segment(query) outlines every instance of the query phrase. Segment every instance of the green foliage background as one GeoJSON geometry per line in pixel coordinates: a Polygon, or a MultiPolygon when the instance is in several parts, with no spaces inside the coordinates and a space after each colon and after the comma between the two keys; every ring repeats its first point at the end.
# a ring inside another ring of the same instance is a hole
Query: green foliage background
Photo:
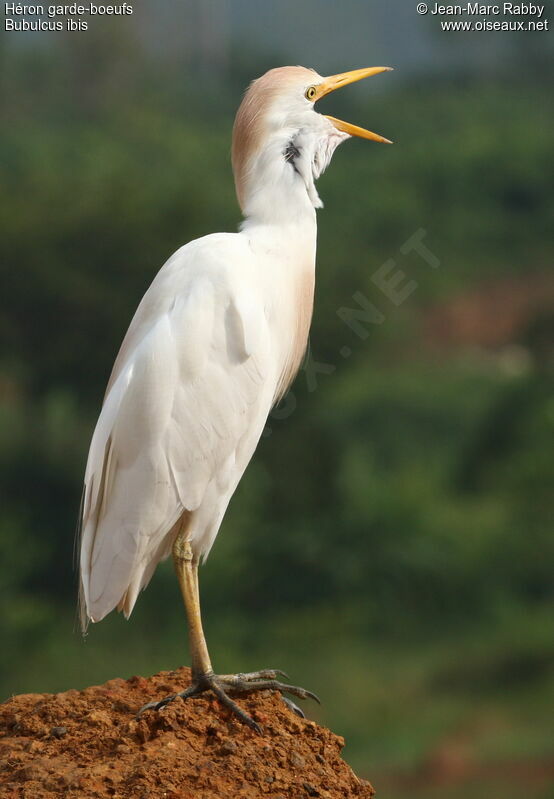
{"type": "MultiPolygon", "coordinates": [[[[523,796],[553,796],[540,776],[554,755],[551,720],[554,687],[552,499],[552,302],[548,300],[553,254],[554,108],[546,71],[505,74],[394,82],[382,93],[371,87],[328,99],[325,108],[396,139],[391,149],[352,141],[341,148],[319,186],[327,207],[320,214],[317,303],[311,338],[312,364],[327,364],[326,373],[302,371],[287,402],[270,418],[267,433],[235,497],[210,560],[201,573],[206,627],[215,665],[225,671],[277,665],[323,696],[323,707],[306,710],[347,737],[346,757],[386,795],[459,796],[521,796],[521,787],[503,764],[525,762],[530,770],[523,796]],[[508,285],[516,297],[544,284],[544,296],[503,336],[467,341],[429,332],[429,320],[463,296],[494,332],[510,312],[509,304],[479,305],[492,287],[508,285]],[[389,301],[371,279],[389,257],[419,286],[399,308],[389,301]],[[339,318],[339,307],[355,308],[354,293],[361,292],[385,317],[361,339],[339,318]],[[401,255],[400,246],[421,227],[441,266],[434,270],[416,253],[401,255]],[[465,769],[459,782],[439,782],[460,759],[465,769]]],[[[240,53],[224,82],[184,80],[179,64],[161,66],[116,27],[113,34],[47,50],[11,49],[6,60],[0,191],[2,260],[0,455],[3,479],[0,519],[0,693],[55,691],[187,663],[184,618],[170,566],[162,566],[128,624],[114,614],[82,639],[74,627],[73,535],[87,450],[110,367],[131,315],[158,267],[182,243],[211,231],[235,228],[239,221],[228,158],[232,116],[244,84],[267,66],[260,57],[240,53]]]]}

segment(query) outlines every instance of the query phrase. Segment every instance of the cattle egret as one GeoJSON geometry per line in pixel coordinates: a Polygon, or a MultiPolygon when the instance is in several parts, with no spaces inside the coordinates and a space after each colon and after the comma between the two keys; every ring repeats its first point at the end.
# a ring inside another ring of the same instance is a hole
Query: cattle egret
{"type": "Polygon", "coordinates": [[[261,729],[229,696],[269,688],[301,698],[316,697],[308,691],[278,681],[283,672],[271,669],[239,675],[216,675],[212,669],[201,621],[198,581],[198,560],[208,557],[229,502],[255,450],[272,406],[283,396],[297,372],[306,349],[313,305],[316,245],[316,209],[322,205],[314,183],[328,165],[338,144],[352,136],[390,144],[387,139],[367,130],[315,111],[314,102],[340,87],[388,70],[384,67],[360,69],[325,78],[305,67],[284,67],[271,70],[250,85],[239,108],[233,128],[232,161],[237,195],[244,217],[239,233],[217,233],[192,241],[173,254],[158,273],[138,307],[115,362],[90,447],[86,469],[80,525],[80,600],[82,625],[101,620],[116,607],[129,618],[140,590],[146,587],[159,561],[172,554],[187,616],[193,683],[182,692],[143,707],[160,709],[176,696],[188,698],[210,689],[222,703],[253,729],[261,729]]]}

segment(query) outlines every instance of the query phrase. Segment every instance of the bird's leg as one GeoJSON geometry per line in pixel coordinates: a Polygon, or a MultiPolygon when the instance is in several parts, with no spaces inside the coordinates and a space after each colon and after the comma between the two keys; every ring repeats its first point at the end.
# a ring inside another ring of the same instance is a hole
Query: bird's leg
{"type": "Polygon", "coordinates": [[[173,549],[173,557],[176,571],[187,615],[191,666],[193,681],[212,674],[213,671],[202,626],[198,579],[198,559],[193,556],[190,540],[184,540],[181,533],[176,539],[173,549]]]}
{"type": "MultiPolygon", "coordinates": [[[[178,536],[173,547],[173,559],[187,615],[191,661],[192,682],[190,686],[182,692],[170,695],[159,701],[150,702],[141,708],[138,715],[149,709],[159,710],[177,697],[187,699],[211,689],[221,702],[246,724],[260,734],[260,726],[228,696],[227,692],[246,693],[263,690],[276,690],[282,693],[286,692],[303,699],[312,698],[319,702],[317,696],[305,689],[280,682],[277,677],[287,675],[280,670],[270,669],[236,675],[216,675],[213,671],[202,626],[200,606],[198,576],[198,558],[193,555],[190,543],[182,532],[178,536]]],[[[289,700],[285,700],[288,706],[300,715],[304,714],[289,700]]]]}

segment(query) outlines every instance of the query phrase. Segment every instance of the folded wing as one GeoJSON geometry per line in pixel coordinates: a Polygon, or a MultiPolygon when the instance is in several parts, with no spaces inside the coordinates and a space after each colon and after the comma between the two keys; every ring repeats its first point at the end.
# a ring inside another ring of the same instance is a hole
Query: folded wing
{"type": "MultiPolygon", "coordinates": [[[[81,591],[82,619],[97,621],[118,605],[129,615],[140,590],[148,582],[158,561],[170,552],[172,529],[187,510],[193,518],[216,481],[220,494],[235,487],[245,465],[238,464],[236,454],[246,436],[259,437],[272,395],[267,388],[269,338],[262,304],[251,290],[246,294],[237,288],[251,283],[234,279],[244,263],[229,263],[229,247],[221,247],[209,237],[180,250],[159,273],[137,310],[114,366],[90,448],[87,464],[81,526],[81,591]]],[[[240,261],[240,252],[231,257],[240,261]]]]}

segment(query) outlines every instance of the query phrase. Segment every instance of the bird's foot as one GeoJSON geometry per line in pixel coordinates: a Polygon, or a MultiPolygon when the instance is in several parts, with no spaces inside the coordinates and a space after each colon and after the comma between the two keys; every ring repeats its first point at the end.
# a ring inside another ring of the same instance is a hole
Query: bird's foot
{"type": "MultiPolygon", "coordinates": [[[[261,735],[263,729],[229,697],[228,693],[245,694],[265,690],[276,690],[282,694],[287,693],[302,699],[312,698],[319,703],[319,698],[313,693],[300,687],[281,682],[278,677],[288,677],[285,673],[279,670],[268,669],[255,672],[226,675],[206,674],[194,676],[191,685],[184,691],[169,695],[161,700],[149,702],[138,711],[137,718],[141,716],[147,710],[160,710],[178,697],[186,699],[196,696],[207,691],[212,691],[222,704],[226,707],[244,723],[261,735]]],[[[299,715],[304,715],[300,709],[291,701],[283,697],[286,705],[299,715]]]]}

